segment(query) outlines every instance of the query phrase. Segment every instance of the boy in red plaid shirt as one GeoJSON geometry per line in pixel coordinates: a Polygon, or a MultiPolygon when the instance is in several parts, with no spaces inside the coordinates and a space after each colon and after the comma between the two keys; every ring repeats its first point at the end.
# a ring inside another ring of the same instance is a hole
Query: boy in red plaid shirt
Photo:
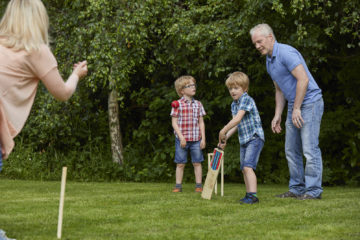
{"type": "Polygon", "coordinates": [[[171,112],[172,120],[172,125],[174,129],[175,139],[175,158],[174,162],[177,164],[176,171],[176,185],[172,192],[182,192],[182,182],[185,164],[187,163],[187,158],[188,152],[190,152],[194,170],[196,183],[195,190],[197,192],[202,192],[202,167],[201,163],[204,160],[202,152],[206,145],[205,136],[205,126],[203,116],[206,114],[201,102],[193,98],[196,92],[196,80],[191,76],[180,76],[175,82],[175,87],[176,91],[181,98],[179,100],[172,103],[172,108],[171,112]]]}

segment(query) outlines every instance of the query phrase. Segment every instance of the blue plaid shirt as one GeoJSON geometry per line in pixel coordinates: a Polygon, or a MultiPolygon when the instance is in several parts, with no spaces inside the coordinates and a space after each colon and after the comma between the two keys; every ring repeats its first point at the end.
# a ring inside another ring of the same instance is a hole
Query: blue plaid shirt
{"type": "Polygon", "coordinates": [[[239,110],[243,110],[246,112],[240,123],[238,125],[238,129],[239,141],[241,145],[245,144],[250,141],[255,134],[256,134],[265,142],[264,132],[262,128],[261,120],[254,100],[245,92],[239,99],[234,101],[231,105],[231,110],[233,117],[237,114],[239,110]]]}

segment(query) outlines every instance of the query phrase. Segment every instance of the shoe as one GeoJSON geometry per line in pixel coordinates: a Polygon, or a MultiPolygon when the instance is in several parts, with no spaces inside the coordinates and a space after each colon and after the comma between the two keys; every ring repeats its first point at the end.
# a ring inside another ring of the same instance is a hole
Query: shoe
{"type": "Polygon", "coordinates": [[[297,198],[301,196],[299,195],[297,195],[289,191],[284,193],[274,196],[280,198],[297,198]]]}
{"type": "Polygon", "coordinates": [[[311,195],[308,194],[304,194],[300,196],[296,199],[301,200],[306,200],[317,199],[321,199],[321,193],[319,196],[315,197],[311,195]]]}
{"type": "Polygon", "coordinates": [[[176,188],[176,187],[171,191],[174,193],[182,192],[182,188],[176,188]]]}
{"type": "Polygon", "coordinates": [[[196,187],[195,190],[195,192],[197,192],[201,193],[203,190],[204,189],[200,187],[196,187]]]}
{"type": "Polygon", "coordinates": [[[239,202],[241,202],[245,199],[249,197],[250,194],[248,193],[246,193],[244,197],[245,198],[240,199],[239,202]]]}
{"type": "Polygon", "coordinates": [[[256,197],[252,195],[249,195],[243,199],[240,200],[240,204],[252,204],[259,203],[259,199],[256,197]]]}
{"type": "Polygon", "coordinates": [[[8,238],[6,235],[5,230],[4,232],[1,228],[0,231],[0,240],[15,240],[17,239],[8,238]]]}

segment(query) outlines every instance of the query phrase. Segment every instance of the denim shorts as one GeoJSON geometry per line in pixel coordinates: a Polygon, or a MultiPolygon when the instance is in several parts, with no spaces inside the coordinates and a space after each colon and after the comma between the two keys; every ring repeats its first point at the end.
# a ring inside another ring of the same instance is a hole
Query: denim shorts
{"type": "Polygon", "coordinates": [[[248,167],[253,169],[256,170],[256,168],[259,158],[262,149],[264,145],[264,141],[258,136],[255,134],[246,144],[240,145],[240,168],[242,171],[244,167],[248,167]]]}
{"type": "Polygon", "coordinates": [[[180,147],[180,142],[178,138],[175,138],[175,158],[174,162],[178,164],[183,164],[187,163],[187,160],[188,152],[190,152],[192,163],[199,163],[204,161],[203,155],[202,151],[200,147],[200,141],[187,141],[185,148],[180,147]]]}

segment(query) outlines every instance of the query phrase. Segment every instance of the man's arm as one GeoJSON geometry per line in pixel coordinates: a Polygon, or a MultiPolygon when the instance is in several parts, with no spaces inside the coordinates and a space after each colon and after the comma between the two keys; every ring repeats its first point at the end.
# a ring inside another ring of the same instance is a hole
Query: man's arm
{"type": "Polygon", "coordinates": [[[283,110],[285,106],[286,101],[284,96],[281,90],[275,81],[273,81],[273,82],[275,86],[275,104],[276,102],[275,110],[275,114],[271,124],[271,126],[273,133],[280,133],[282,129],[281,128],[281,117],[283,110]]]}
{"type": "Polygon", "coordinates": [[[304,121],[301,115],[301,106],[306,93],[309,81],[308,77],[304,68],[302,64],[300,64],[292,70],[291,74],[296,78],[297,82],[296,90],[296,94],[293,108],[292,119],[293,124],[298,128],[301,128],[304,122],[304,121]]]}

